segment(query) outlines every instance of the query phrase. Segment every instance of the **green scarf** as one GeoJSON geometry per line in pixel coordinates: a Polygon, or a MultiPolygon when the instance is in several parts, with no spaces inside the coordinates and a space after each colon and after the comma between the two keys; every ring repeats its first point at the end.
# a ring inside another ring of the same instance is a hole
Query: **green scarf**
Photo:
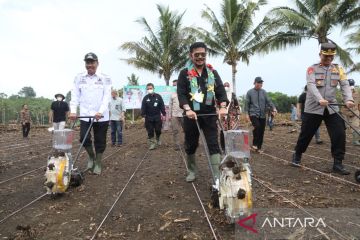
{"type": "MultiPolygon", "coordinates": [[[[190,82],[191,91],[190,96],[191,94],[191,100],[193,104],[194,111],[196,111],[200,110],[200,103],[196,101],[195,101],[194,97],[197,92],[198,92],[199,88],[198,84],[197,77],[200,77],[193,65],[192,61],[188,61],[186,65],[187,70],[188,78],[190,82]]],[[[211,64],[206,64],[206,68],[208,75],[207,82],[205,86],[207,89],[206,99],[205,104],[207,105],[211,105],[215,95],[214,88],[215,81],[214,70],[211,64]]]]}

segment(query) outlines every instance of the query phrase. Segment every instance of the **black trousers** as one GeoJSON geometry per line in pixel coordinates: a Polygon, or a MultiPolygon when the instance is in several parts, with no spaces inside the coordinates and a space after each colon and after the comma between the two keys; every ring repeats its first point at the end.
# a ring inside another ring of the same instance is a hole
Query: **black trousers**
{"type": "MultiPolygon", "coordinates": [[[[107,131],[109,123],[108,121],[102,122],[96,122],[96,120],[93,124],[94,144],[96,154],[97,153],[102,153],[105,151],[106,147],[106,143],[107,131]]],[[[82,142],[88,129],[90,125],[90,122],[82,121],[80,121],[80,142],[82,142]]],[[[91,146],[92,146],[92,140],[91,131],[90,131],[84,143],[84,147],[91,146]]]]}
{"type": "Polygon", "coordinates": [[[254,116],[250,116],[250,119],[253,126],[254,127],[253,132],[253,146],[255,146],[259,149],[261,149],[263,142],[264,133],[266,125],[266,118],[261,118],[254,116]]]}
{"type": "Polygon", "coordinates": [[[22,129],[23,137],[28,137],[29,131],[30,133],[30,123],[26,123],[22,125],[22,129]]]}
{"type": "MultiPolygon", "coordinates": [[[[220,153],[218,141],[217,117],[217,116],[204,116],[198,117],[198,122],[200,127],[203,131],[206,140],[210,155],[220,153]]],[[[200,134],[196,125],[195,120],[184,117],[184,123],[185,145],[185,152],[190,155],[195,153],[198,146],[199,138],[200,134]]]]}
{"type": "Polygon", "coordinates": [[[159,139],[161,134],[162,124],[162,123],[161,119],[152,119],[146,118],[145,121],[145,127],[147,131],[148,135],[149,140],[150,139],[154,138],[154,136],[156,133],[156,138],[159,139]],[[155,131],[155,134],[154,133],[155,131]]]}
{"type": "Polygon", "coordinates": [[[319,127],[322,121],[324,121],[331,141],[331,152],[334,159],[339,160],[343,160],[345,152],[345,124],[339,115],[335,113],[330,115],[327,109],[324,110],[324,115],[320,115],[307,113],[303,113],[303,121],[301,127],[301,131],[295,148],[296,154],[300,155],[305,152],[310,142],[316,131],[319,127]]]}

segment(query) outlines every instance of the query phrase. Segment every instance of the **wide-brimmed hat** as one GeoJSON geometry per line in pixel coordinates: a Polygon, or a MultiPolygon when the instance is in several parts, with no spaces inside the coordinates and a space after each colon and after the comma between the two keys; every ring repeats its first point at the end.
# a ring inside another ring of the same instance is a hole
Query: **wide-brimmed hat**
{"type": "Polygon", "coordinates": [[[63,94],[59,93],[57,94],[55,94],[55,98],[59,97],[60,95],[64,100],[65,98],[65,96],[63,94]]]}
{"type": "Polygon", "coordinates": [[[256,77],[254,81],[256,83],[262,83],[265,81],[260,77],[256,77]]]}

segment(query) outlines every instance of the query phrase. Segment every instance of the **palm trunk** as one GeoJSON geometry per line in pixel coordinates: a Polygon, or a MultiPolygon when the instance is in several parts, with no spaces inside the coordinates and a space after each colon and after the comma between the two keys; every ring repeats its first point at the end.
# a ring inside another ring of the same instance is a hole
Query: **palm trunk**
{"type": "Polygon", "coordinates": [[[235,63],[234,63],[230,66],[232,66],[232,80],[233,92],[235,95],[236,96],[237,96],[236,91],[236,72],[237,72],[236,68],[237,64],[235,63]]]}

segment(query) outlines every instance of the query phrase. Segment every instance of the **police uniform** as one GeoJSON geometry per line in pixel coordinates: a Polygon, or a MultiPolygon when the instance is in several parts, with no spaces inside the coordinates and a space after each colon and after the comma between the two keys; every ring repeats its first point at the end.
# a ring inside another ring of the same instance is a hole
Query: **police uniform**
{"type": "Polygon", "coordinates": [[[161,114],[166,117],[165,106],[162,98],[159,94],[155,93],[150,94],[149,92],[143,99],[141,109],[141,116],[145,118],[145,127],[147,131],[148,135],[148,139],[150,147],[150,149],[154,149],[157,145],[160,145],[160,138],[162,126],[161,114]],[[156,135],[156,141],[154,138],[154,131],[156,135]]]}
{"type": "MultiPolygon", "coordinates": [[[[212,169],[216,176],[214,177],[219,177],[220,149],[219,150],[218,137],[217,120],[215,102],[215,98],[220,103],[224,102],[229,103],[222,81],[216,70],[209,64],[205,66],[200,76],[197,72],[191,62],[188,62],[186,68],[181,71],[178,78],[177,91],[180,106],[182,109],[184,105],[188,104],[192,110],[196,112],[196,114],[215,114],[208,116],[198,116],[198,122],[205,136],[210,155],[210,159],[212,164],[212,169]],[[203,100],[197,99],[196,101],[196,94],[201,94],[203,100]]],[[[185,146],[185,151],[187,155],[187,160],[189,172],[186,180],[190,182],[195,180],[196,165],[195,162],[195,153],[198,146],[199,134],[195,120],[184,117],[184,122],[185,146]]]]}
{"type": "MultiPolygon", "coordinates": [[[[106,139],[109,122],[109,104],[111,97],[111,88],[112,82],[109,76],[101,73],[97,73],[90,75],[86,72],[79,74],[75,77],[71,94],[71,98],[70,107],[71,113],[76,113],[78,105],[80,108],[80,116],[95,116],[96,113],[101,113],[103,117],[93,123],[94,145],[97,161],[94,157],[92,146],[91,133],[89,133],[84,143],[84,146],[88,153],[90,158],[88,162],[88,168],[93,165],[92,163],[95,159],[95,168],[98,162],[98,164],[101,173],[101,156],[106,147],[106,139]]],[[[90,119],[81,119],[80,124],[80,142],[82,142],[90,124],[90,119]]],[[[88,53],[85,57],[84,61],[91,60],[97,61],[97,56],[92,53],[88,53]]]]}
{"type": "MultiPolygon", "coordinates": [[[[351,109],[353,111],[350,111],[347,107],[343,107],[341,108],[341,112],[346,119],[354,128],[359,129],[359,118],[353,114],[353,112],[357,115],[359,115],[359,107],[360,99],[359,90],[354,88],[355,82],[353,79],[349,79],[349,83],[352,88],[352,95],[354,102],[355,106],[351,109]]],[[[352,128],[348,127],[349,130],[352,134],[352,141],[354,145],[360,145],[360,137],[352,128]]]]}
{"type": "MultiPolygon", "coordinates": [[[[345,102],[353,100],[347,77],[344,70],[340,65],[332,64],[325,66],[321,64],[315,64],[309,67],[306,74],[307,84],[307,93],[303,118],[303,122],[301,128],[301,132],[298,139],[292,161],[294,166],[299,166],[301,160],[301,156],[306,150],[312,138],[322,121],[324,121],[328,130],[331,141],[331,150],[334,161],[333,170],[341,174],[349,174],[348,170],[345,170],[342,164],[345,152],[345,127],[344,122],[339,115],[330,108],[321,106],[319,101],[323,99],[328,101],[330,103],[337,103],[336,98],[336,89],[339,84],[345,102]]],[[[321,45],[321,54],[326,55],[335,55],[335,45],[331,43],[326,43],[321,45]]],[[[337,112],[339,111],[338,107],[334,107],[337,112]]]]}

